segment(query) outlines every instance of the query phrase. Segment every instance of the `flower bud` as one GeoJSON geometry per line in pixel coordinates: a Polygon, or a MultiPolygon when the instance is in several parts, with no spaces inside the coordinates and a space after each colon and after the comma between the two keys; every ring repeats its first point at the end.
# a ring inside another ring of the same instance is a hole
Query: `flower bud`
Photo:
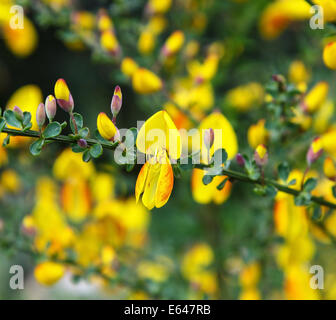
{"type": "Polygon", "coordinates": [[[118,131],[115,125],[105,113],[101,112],[98,116],[97,121],[97,128],[101,136],[105,139],[110,141],[117,136],[118,131]]]}
{"type": "Polygon", "coordinates": [[[266,148],[263,144],[259,144],[261,145],[258,145],[255,151],[254,155],[254,159],[256,162],[258,166],[264,166],[267,164],[268,160],[268,153],[266,148]]]}
{"type": "Polygon", "coordinates": [[[43,103],[40,103],[37,109],[36,114],[36,118],[37,124],[40,129],[42,128],[45,122],[46,118],[45,107],[43,103]]]}
{"type": "Polygon", "coordinates": [[[318,137],[314,139],[307,153],[306,159],[309,166],[317,160],[323,153],[323,146],[320,137],[318,137]]]}
{"type": "Polygon", "coordinates": [[[23,121],[23,112],[18,106],[14,106],[13,111],[15,115],[15,116],[19,121],[23,121]]]}
{"type": "Polygon", "coordinates": [[[121,90],[119,86],[116,86],[114,92],[114,93],[111,104],[111,109],[113,116],[114,120],[115,119],[119,112],[121,108],[122,104],[122,94],[121,90]]]}
{"type": "Polygon", "coordinates": [[[83,149],[87,148],[88,145],[86,140],[84,139],[79,139],[77,142],[78,146],[82,148],[83,149]]]}
{"type": "Polygon", "coordinates": [[[53,95],[49,95],[46,99],[45,104],[45,108],[46,114],[50,122],[52,122],[56,114],[57,107],[56,102],[56,101],[53,95]]]}
{"type": "Polygon", "coordinates": [[[336,182],[336,169],[335,165],[333,161],[330,157],[327,157],[324,162],[324,166],[323,168],[325,176],[332,181],[336,182]]]}
{"type": "Polygon", "coordinates": [[[55,96],[60,107],[66,112],[71,113],[73,110],[74,106],[74,102],[72,96],[65,80],[63,79],[58,79],[55,85],[54,92],[55,90],[55,96]]]}
{"type": "Polygon", "coordinates": [[[236,160],[237,164],[241,167],[245,167],[245,160],[243,156],[239,153],[236,155],[236,160]]]}
{"type": "Polygon", "coordinates": [[[181,48],[183,45],[185,39],[184,34],[182,31],[179,30],[174,32],[169,36],[164,45],[162,48],[161,52],[164,57],[168,57],[173,55],[177,53],[181,48]]]}
{"type": "Polygon", "coordinates": [[[336,42],[331,42],[325,46],[323,53],[323,60],[326,66],[331,69],[334,70],[336,70],[336,42]]]}
{"type": "Polygon", "coordinates": [[[211,128],[204,130],[204,134],[203,138],[205,146],[208,150],[210,150],[214,142],[214,130],[211,128]]]}

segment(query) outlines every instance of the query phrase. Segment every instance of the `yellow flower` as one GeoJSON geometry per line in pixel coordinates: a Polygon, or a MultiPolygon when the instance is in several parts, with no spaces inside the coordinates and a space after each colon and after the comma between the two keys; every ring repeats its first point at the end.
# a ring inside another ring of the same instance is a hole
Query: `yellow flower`
{"type": "Polygon", "coordinates": [[[102,202],[110,199],[112,198],[114,194],[114,190],[115,182],[112,175],[111,174],[103,173],[99,173],[93,178],[92,185],[92,190],[94,199],[98,202],[102,202]]]}
{"type": "Polygon", "coordinates": [[[149,12],[153,14],[161,14],[167,12],[171,6],[171,4],[172,0],[149,0],[147,5],[148,7],[149,12]]]}
{"type": "Polygon", "coordinates": [[[147,54],[151,53],[154,48],[155,42],[155,36],[153,32],[148,28],[147,28],[141,32],[138,42],[138,48],[139,52],[146,55],[147,54]]]}
{"type": "Polygon", "coordinates": [[[98,13],[98,28],[101,32],[108,31],[108,30],[113,31],[114,28],[113,23],[106,10],[104,9],[100,9],[98,13]]]}
{"type": "MultiPolygon", "coordinates": [[[[38,35],[33,24],[31,22],[27,17],[24,17],[24,22],[23,20],[24,28],[22,29],[19,28],[15,29],[11,28],[9,21],[9,18],[3,25],[3,34],[5,42],[8,47],[16,56],[21,57],[25,57],[31,54],[35,49],[37,45],[38,39],[38,35]]],[[[9,15],[9,8],[8,13],[9,15]]]]}
{"type": "Polygon", "coordinates": [[[187,68],[188,72],[192,78],[193,78],[196,83],[201,83],[204,81],[208,81],[212,79],[215,75],[218,69],[219,58],[217,54],[209,54],[206,58],[203,63],[198,62],[200,61],[195,60],[191,61],[187,64],[187,68]]]}
{"type": "Polygon", "coordinates": [[[140,278],[153,280],[152,281],[161,283],[166,281],[169,275],[169,271],[167,265],[164,264],[159,262],[143,261],[142,260],[137,267],[137,273],[140,278]]]}
{"type": "Polygon", "coordinates": [[[38,282],[46,286],[50,286],[54,284],[60,280],[63,276],[65,272],[65,267],[61,264],[49,261],[48,261],[41,263],[36,266],[34,272],[35,277],[38,282]]]}
{"type": "Polygon", "coordinates": [[[259,25],[261,34],[264,38],[270,40],[275,38],[279,36],[284,29],[293,21],[309,19],[311,16],[310,9],[310,5],[304,0],[277,0],[270,3],[263,12],[261,16],[259,25]]]}
{"type": "Polygon", "coordinates": [[[325,21],[335,21],[336,19],[336,4],[334,0],[313,0],[314,3],[322,7],[323,9],[323,17],[325,21]]]}
{"type": "Polygon", "coordinates": [[[72,221],[79,222],[86,218],[91,208],[91,194],[87,183],[84,179],[80,178],[72,178],[67,180],[64,184],[62,188],[61,195],[62,206],[64,211],[69,217],[72,221]]]}
{"type": "Polygon", "coordinates": [[[253,288],[248,287],[250,288],[243,289],[239,297],[240,300],[261,300],[260,293],[257,288],[251,287],[253,288]]]}
{"type": "Polygon", "coordinates": [[[159,208],[166,204],[172,191],[174,180],[173,171],[168,156],[174,159],[179,159],[181,152],[181,137],[174,123],[166,111],[159,111],[147,120],[140,130],[137,137],[136,144],[139,151],[152,156],[143,166],[140,172],[137,180],[135,189],[136,199],[138,201],[141,194],[143,193],[142,200],[143,203],[150,211],[154,206],[159,208]]]}
{"type": "Polygon", "coordinates": [[[132,78],[132,81],[133,89],[137,92],[141,94],[148,94],[156,92],[160,90],[161,90],[162,86],[163,85],[161,80],[159,77],[149,70],[144,68],[139,68],[134,71],[132,78]]]}
{"type": "Polygon", "coordinates": [[[292,62],[289,68],[289,80],[294,83],[297,84],[305,83],[310,79],[310,75],[303,62],[298,60],[292,62]]]}
{"type": "Polygon", "coordinates": [[[160,15],[156,15],[152,17],[151,17],[148,24],[148,28],[155,34],[153,35],[158,35],[164,31],[167,25],[167,21],[165,17],[160,15]]]}
{"type": "Polygon", "coordinates": [[[318,110],[325,101],[327,97],[329,89],[329,86],[327,82],[321,81],[314,86],[305,97],[303,102],[302,105],[303,109],[309,112],[313,113],[318,110]]]}
{"type": "Polygon", "coordinates": [[[325,176],[330,179],[334,181],[336,180],[336,169],[335,165],[333,161],[330,157],[327,157],[324,162],[324,166],[323,168],[325,176]]]}
{"type": "Polygon", "coordinates": [[[175,54],[180,50],[183,45],[185,39],[183,31],[177,30],[170,35],[166,41],[162,49],[162,51],[163,55],[167,57],[175,54]]]}
{"type": "Polygon", "coordinates": [[[19,177],[15,171],[10,169],[3,171],[1,175],[0,184],[3,188],[9,192],[13,193],[17,193],[20,189],[21,187],[21,183],[19,177]]]}
{"type": "Polygon", "coordinates": [[[103,49],[114,55],[118,53],[119,51],[119,44],[117,39],[113,31],[109,30],[105,30],[101,35],[100,42],[103,49]]]}
{"type": "Polygon", "coordinates": [[[323,56],[323,60],[326,66],[331,69],[334,70],[336,70],[336,42],[331,42],[324,47],[323,56]]]}
{"type": "Polygon", "coordinates": [[[104,139],[111,141],[118,136],[118,130],[112,121],[105,113],[102,112],[98,114],[97,121],[97,127],[100,134],[104,139]]]}
{"type": "Polygon", "coordinates": [[[252,125],[249,127],[247,136],[249,145],[254,149],[260,144],[267,144],[267,139],[268,141],[269,134],[266,128],[265,127],[265,119],[262,119],[257,122],[257,124],[252,125]]]}
{"type": "Polygon", "coordinates": [[[316,133],[322,133],[324,132],[328,129],[329,125],[334,113],[334,104],[332,100],[326,100],[321,106],[315,115],[313,127],[316,133]]]}
{"type": "Polygon", "coordinates": [[[258,83],[253,82],[248,84],[234,88],[228,92],[227,99],[230,105],[231,105],[238,110],[242,112],[247,111],[254,107],[259,105],[263,102],[264,98],[264,90],[262,86],[258,83]]]}
{"type": "Polygon", "coordinates": [[[244,287],[251,287],[255,286],[258,282],[260,278],[261,271],[260,268],[260,264],[256,262],[253,262],[244,267],[241,273],[239,278],[240,284],[244,287]]]}
{"type": "Polygon", "coordinates": [[[95,172],[94,165],[90,162],[86,163],[82,161],[82,158],[80,154],[72,152],[72,149],[65,149],[57,158],[54,164],[53,171],[54,176],[58,179],[63,181],[68,179],[70,177],[80,177],[86,179],[92,177],[95,172]]]}
{"type": "Polygon", "coordinates": [[[125,57],[122,61],[121,65],[121,69],[122,73],[128,76],[128,77],[132,77],[132,76],[134,73],[138,68],[138,66],[136,62],[131,58],[127,57],[125,57]]]}

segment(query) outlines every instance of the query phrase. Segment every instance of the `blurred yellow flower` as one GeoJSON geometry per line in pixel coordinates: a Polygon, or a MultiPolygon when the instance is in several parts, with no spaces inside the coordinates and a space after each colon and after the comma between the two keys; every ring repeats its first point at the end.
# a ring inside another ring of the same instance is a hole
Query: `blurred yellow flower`
{"type": "Polygon", "coordinates": [[[15,171],[11,169],[6,169],[8,170],[3,171],[1,175],[0,182],[1,186],[7,191],[13,193],[17,193],[21,188],[21,183],[20,179],[18,175],[15,171]]]}
{"type": "Polygon", "coordinates": [[[153,51],[155,44],[155,35],[148,27],[141,32],[138,42],[138,49],[140,53],[145,54],[143,55],[149,54],[153,51]]]}
{"type": "Polygon", "coordinates": [[[127,57],[125,57],[122,61],[121,65],[121,69],[122,73],[129,77],[131,77],[138,68],[138,66],[136,62],[131,58],[127,57]]]}
{"type": "Polygon", "coordinates": [[[178,30],[176,31],[175,31],[167,38],[162,49],[162,54],[167,57],[171,56],[175,54],[180,50],[184,43],[185,38],[183,32],[179,30],[178,30]]]}
{"type": "Polygon", "coordinates": [[[299,60],[295,60],[297,61],[293,61],[290,65],[288,74],[289,80],[289,81],[294,83],[295,84],[299,85],[302,83],[306,83],[308,82],[310,78],[310,74],[307,69],[303,62],[299,60]]]}
{"type": "Polygon", "coordinates": [[[251,125],[248,130],[247,136],[249,145],[254,149],[259,145],[261,144],[266,145],[268,140],[269,134],[266,128],[265,127],[265,119],[261,119],[256,123],[258,124],[251,125]]]}
{"type": "Polygon", "coordinates": [[[137,92],[141,94],[148,94],[153,93],[158,91],[162,89],[163,84],[161,79],[155,74],[151,71],[147,69],[143,68],[139,68],[137,69],[136,69],[132,76],[132,81],[133,89],[137,92]]]}
{"type": "Polygon", "coordinates": [[[327,97],[329,90],[329,84],[323,81],[322,81],[318,83],[306,94],[302,103],[303,110],[313,113],[317,111],[325,101],[327,97]]]}
{"type": "Polygon", "coordinates": [[[37,265],[35,268],[34,273],[36,280],[41,284],[48,286],[52,285],[59,281],[63,276],[65,272],[65,267],[61,264],[49,261],[47,261],[37,265]]]}
{"type": "Polygon", "coordinates": [[[245,85],[240,86],[230,90],[227,95],[227,99],[228,103],[239,111],[244,112],[249,110],[254,107],[259,106],[263,102],[264,98],[264,90],[262,86],[258,83],[253,82],[245,85]]]}

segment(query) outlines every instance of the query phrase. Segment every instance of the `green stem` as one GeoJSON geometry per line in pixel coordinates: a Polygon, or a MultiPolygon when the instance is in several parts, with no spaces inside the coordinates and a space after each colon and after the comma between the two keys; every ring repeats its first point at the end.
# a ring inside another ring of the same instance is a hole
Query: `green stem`
{"type": "MultiPolygon", "coordinates": [[[[18,136],[29,137],[38,139],[40,138],[40,134],[38,131],[30,130],[25,131],[14,129],[4,128],[1,132],[7,133],[12,136],[18,136]]],[[[114,143],[101,142],[95,139],[86,139],[88,145],[93,145],[99,143],[101,144],[103,148],[113,150],[117,147],[119,143],[118,142],[114,143]]],[[[59,136],[47,139],[45,140],[50,141],[54,141],[66,144],[72,144],[76,142],[76,141],[71,138],[71,137],[63,135],[59,135],[59,136]]]]}

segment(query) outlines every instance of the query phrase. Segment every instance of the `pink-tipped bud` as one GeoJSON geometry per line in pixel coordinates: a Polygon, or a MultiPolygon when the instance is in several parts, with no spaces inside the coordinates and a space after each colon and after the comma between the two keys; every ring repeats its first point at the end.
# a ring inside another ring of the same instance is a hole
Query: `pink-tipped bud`
{"type": "Polygon", "coordinates": [[[258,145],[255,151],[254,156],[254,160],[256,161],[257,165],[261,167],[266,165],[268,161],[268,153],[266,148],[263,144],[259,144],[261,145],[258,145]]]}
{"type": "Polygon", "coordinates": [[[16,117],[19,121],[23,121],[23,116],[24,118],[23,112],[18,106],[14,106],[13,111],[16,117]]]}
{"type": "Polygon", "coordinates": [[[53,95],[49,95],[46,99],[45,104],[45,111],[48,118],[50,122],[52,122],[56,114],[57,107],[56,102],[56,100],[54,96],[53,95]]]}
{"type": "Polygon", "coordinates": [[[65,80],[63,79],[58,79],[55,85],[54,91],[57,102],[62,109],[70,114],[73,110],[74,106],[74,102],[72,96],[65,80]]]}
{"type": "Polygon", "coordinates": [[[114,93],[111,104],[111,109],[113,116],[114,120],[115,119],[119,112],[122,106],[122,94],[121,90],[119,86],[116,86],[114,92],[114,93]]]}
{"type": "Polygon", "coordinates": [[[317,160],[323,153],[323,148],[321,139],[318,137],[314,139],[307,153],[306,159],[309,166],[317,160]]]}
{"type": "Polygon", "coordinates": [[[79,139],[77,142],[78,146],[84,149],[87,148],[88,145],[86,140],[84,139],[79,139]]]}
{"type": "Polygon", "coordinates": [[[245,167],[245,160],[243,156],[239,153],[236,155],[236,160],[237,164],[241,167],[245,167]]]}
{"type": "Polygon", "coordinates": [[[40,103],[37,109],[36,115],[36,119],[38,127],[41,129],[43,126],[45,122],[46,118],[45,107],[43,103],[40,103]]]}
{"type": "Polygon", "coordinates": [[[214,130],[211,128],[204,130],[204,134],[203,138],[205,146],[209,151],[214,142],[214,130]]]}

